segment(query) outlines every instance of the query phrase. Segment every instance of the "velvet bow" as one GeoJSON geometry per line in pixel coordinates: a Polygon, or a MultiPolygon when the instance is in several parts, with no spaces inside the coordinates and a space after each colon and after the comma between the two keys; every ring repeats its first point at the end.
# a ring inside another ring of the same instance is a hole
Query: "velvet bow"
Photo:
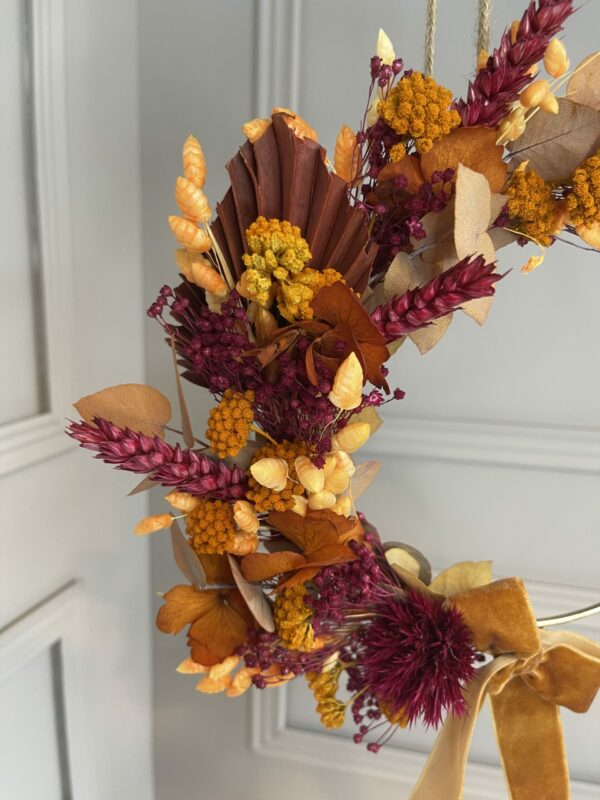
{"type": "Polygon", "coordinates": [[[498,744],[511,798],[515,800],[568,800],[570,794],[568,769],[559,706],[582,713],[588,710],[600,686],[600,645],[573,633],[540,630],[522,582],[514,578],[499,581],[455,595],[449,601],[462,612],[465,623],[473,633],[475,648],[494,655],[493,660],[481,668],[465,690],[465,698],[469,712],[465,717],[449,716],[439,734],[420,778],[411,795],[411,800],[460,800],[463,795],[464,776],[470,743],[478,713],[486,696],[490,699],[498,744]]]}

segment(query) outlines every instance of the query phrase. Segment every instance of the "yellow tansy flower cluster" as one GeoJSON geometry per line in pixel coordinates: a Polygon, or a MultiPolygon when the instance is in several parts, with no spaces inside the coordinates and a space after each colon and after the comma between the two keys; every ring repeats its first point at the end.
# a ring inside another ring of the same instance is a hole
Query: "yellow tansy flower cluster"
{"type": "Polygon", "coordinates": [[[219,457],[236,456],[247,442],[253,420],[253,413],[252,404],[255,398],[252,391],[240,393],[228,388],[217,406],[210,411],[206,436],[212,448],[219,457]]]}
{"type": "Polygon", "coordinates": [[[283,511],[294,507],[293,495],[303,495],[306,491],[301,483],[293,479],[295,472],[294,462],[298,455],[308,455],[308,447],[302,443],[292,443],[286,441],[276,444],[267,444],[256,451],[252,463],[264,458],[277,458],[285,460],[288,464],[289,476],[285,488],[279,492],[260,485],[249,471],[248,474],[248,483],[249,487],[245,498],[254,503],[256,512],[267,512],[272,510],[283,511]]]}
{"type": "Polygon", "coordinates": [[[345,704],[336,698],[339,680],[340,670],[335,669],[321,673],[307,673],[306,678],[309,686],[317,702],[316,710],[324,727],[329,728],[339,728],[344,724],[346,708],[345,704]]]}
{"type": "Polygon", "coordinates": [[[508,204],[508,212],[515,228],[527,236],[533,239],[543,246],[549,246],[552,242],[551,234],[556,229],[558,213],[558,208],[552,192],[552,186],[544,181],[534,169],[516,169],[512,176],[507,190],[508,204]]]}
{"type": "MultiPolygon", "coordinates": [[[[425,76],[419,72],[414,72],[410,75],[403,77],[378,104],[377,109],[379,115],[397,134],[414,139],[416,151],[422,154],[430,150],[434,141],[445,135],[449,134],[451,130],[459,125],[461,120],[458,112],[449,108],[452,100],[452,92],[440,85],[430,76],[425,76]]],[[[397,151],[394,160],[399,160],[400,151],[397,151]]]]}
{"type": "Polygon", "coordinates": [[[219,500],[211,501],[202,499],[199,505],[186,517],[186,530],[192,546],[198,554],[223,554],[233,549],[236,532],[236,526],[233,514],[233,506],[225,501],[219,500]]]}
{"type": "Polygon", "coordinates": [[[576,170],[573,176],[572,183],[573,192],[567,198],[567,207],[573,226],[583,226],[590,228],[600,220],[600,151],[584,162],[576,170]]]}
{"type": "Polygon", "coordinates": [[[274,605],[274,618],[278,635],[286,646],[291,649],[307,652],[313,650],[315,645],[314,632],[310,623],[312,616],[312,611],[304,602],[306,592],[303,584],[291,588],[285,589],[277,595],[274,605]]]}
{"type": "Polygon", "coordinates": [[[288,321],[312,318],[311,300],[322,287],[342,279],[341,274],[329,268],[321,272],[305,266],[312,257],[306,240],[301,236],[300,229],[289,222],[266,218],[261,216],[245,231],[249,252],[242,257],[246,270],[243,279],[243,288],[247,296],[263,306],[268,306],[275,296],[281,313],[288,321]]]}

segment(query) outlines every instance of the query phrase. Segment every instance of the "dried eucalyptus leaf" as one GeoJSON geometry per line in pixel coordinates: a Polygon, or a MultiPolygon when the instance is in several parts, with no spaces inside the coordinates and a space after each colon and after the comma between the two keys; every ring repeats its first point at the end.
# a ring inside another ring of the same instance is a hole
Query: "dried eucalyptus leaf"
{"type": "Polygon", "coordinates": [[[376,461],[368,461],[357,465],[355,472],[350,481],[350,492],[353,499],[355,500],[363,494],[373,481],[377,475],[381,467],[381,463],[376,461]]]}
{"type": "Polygon", "coordinates": [[[566,98],[559,98],[559,114],[552,114],[541,112],[536,113],[527,124],[524,134],[508,147],[515,154],[509,165],[513,171],[522,161],[529,161],[528,166],[537,171],[544,180],[562,182],[567,181],[581,162],[588,158],[598,149],[600,142],[600,112],[586,105],[582,105],[566,98]]]}
{"type": "Polygon", "coordinates": [[[408,337],[417,347],[422,356],[430,351],[443,337],[451,324],[453,315],[450,313],[433,321],[426,326],[408,335],[408,337]]]}
{"type": "Polygon", "coordinates": [[[243,575],[236,559],[228,553],[229,565],[235,582],[239,591],[253,616],[260,626],[267,632],[272,633],[276,630],[271,605],[267,599],[261,587],[246,580],[243,575]]]}
{"type": "Polygon", "coordinates": [[[162,436],[165,426],[171,417],[171,406],[169,401],[158,389],[142,384],[122,384],[110,387],[80,399],[73,405],[85,421],[91,423],[94,417],[100,417],[122,428],[126,428],[152,436],[162,436]]]}
{"type": "Polygon", "coordinates": [[[197,555],[182,532],[177,520],[174,519],[171,528],[171,539],[173,555],[176,563],[183,574],[192,584],[195,588],[199,590],[205,587],[207,582],[205,572],[197,555]]]}
{"type": "Polygon", "coordinates": [[[492,561],[473,562],[472,560],[458,563],[439,573],[429,585],[432,590],[446,597],[451,597],[456,594],[492,583],[492,561]]]}
{"type": "Polygon", "coordinates": [[[385,542],[383,546],[387,562],[392,566],[396,565],[412,573],[421,581],[425,584],[431,583],[432,572],[431,565],[429,561],[422,552],[408,544],[395,542],[385,542]]]}
{"type": "Polygon", "coordinates": [[[478,253],[482,253],[487,256],[483,251],[484,245],[488,250],[492,243],[487,234],[492,212],[492,195],[488,181],[483,175],[459,164],[457,169],[454,241],[459,260],[478,253]]]}
{"type": "Polygon", "coordinates": [[[413,263],[410,257],[405,253],[398,253],[393,260],[386,273],[383,286],[384,284],[385,301],[394,296],[403,294],[414,285],[415,276],[413,263]]]}
{"type": "Polygon", "coordinates": [[[600,111],[600,52],[596,52],[584,59],[575,69],[567,85],[566,96],[571,101],[591,108],[600,111]]]}

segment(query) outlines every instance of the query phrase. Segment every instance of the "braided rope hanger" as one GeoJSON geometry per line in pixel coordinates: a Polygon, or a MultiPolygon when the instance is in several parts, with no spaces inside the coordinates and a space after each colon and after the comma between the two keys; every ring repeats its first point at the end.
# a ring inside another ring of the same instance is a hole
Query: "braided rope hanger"
{"type": "MultiPolygon", "coordinates": [[[[425,33],[424,56],[424,73],[430,76],[433,72],[435,53],[435,39],[438,7],[437,0],[427,0],[427,11],[425,33]]],[[[477,53],[489,51],[490,25],[490,19],[493,0],[478,0],[477,41],[477,53]]],[[[559,625],[576,621],[600,612],[600,602],[583,608],[567,613],[537,619],[538,627],[543,628],[559,625]]]]}

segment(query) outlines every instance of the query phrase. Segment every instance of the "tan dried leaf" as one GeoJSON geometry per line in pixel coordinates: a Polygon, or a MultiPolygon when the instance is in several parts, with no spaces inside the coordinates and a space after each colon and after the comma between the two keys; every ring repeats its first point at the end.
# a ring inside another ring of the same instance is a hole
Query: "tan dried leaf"
{"type": "Polygon", "coordinates": [[[431,590],[446,597],[451,597],[456,594],[492,583],[492,561],[473,562],[472,560],[458,563],[439,573],[433,580],[430,585],[431,590]]]}
{"type": "Polygon", "coordinates": [[[182,532],[177,520],[173,519],[171,526],[171,540],[174,559],[177,565],[185,577],[192,583],[195,588],[199,590],[206,586],[206,575],[201,562],[193,549],[182,532]]]}
{"type": "Polygon", "coordinates": [[[122,384],[104,389],[91,395],[86,396],[77,401],[74,406],[85,421],[91,423],[94,417],[103,418],[122,428],[127,428],[151,436],[155,435],[162,437],[165,426],[171,417],[171,403],[158,389],[142,384],[122,384]]]}
{"type": "Polygon", "coordinates": [[[448,329],[451,323],[453,315],[451,313],[433,321],[432,323],[410,334],[409,337],[423,355],[430,351],[442,338],[448,329]]]}
{"type": "Polygon", "coordinates": [[[501,191],[506,181],[507,167],[503,160],[504,148],[496,144],[497,132],[495,128],[473,126],[456,128],[449,134],[437,140],[429,151],[421,156],[421,165],[425,179],[430,180],[432,173],[438,171],[442,172],[449,168],[456,171],[460,163],[484,175],[493,191],[497,192],[501,191]]]}
{"type": "Polygon", "coordinates": [[[392,566],[397,566],[412,574],[425,584],[429,584],[432,576],[431,566],[428,560],[423,553],[410,545],[394,542],[385,542],[384,547],[385,557],[388,563],[392,566]]]}
{"type": "Polygon", "coordinates": [[[350,481],[350,493],[355,500],[360,497],[372,483],[380,470],[381,462],[375,461],[368,461],[357,465],[355,472],[350,481]]]}
{"type": "Polygon", "coordinates": [[[509,166],[513,170],[524,161],[529,161],[528,167],[537,171],[544,180],[562,182],[567,181],[579,164],[592,155],[600,146],[600,111],[565,98],[559,98],[559,114],[536,113],[527,124],[525,134],[510,144],[509,149],[514,155],[509,166]]]}
{"type": "Polygon", "coordinates": [[[275,625],[271,605],[265,596],[261,587],[253,584],[246,580],[243,575],[237,559],[228,554],[228,559],[232,574],[239,591],[247,605],[254,618],[263,629],[270,633],[275,632],[275,625]]]}
{"type": "Polygon", "coordinates": [[[369,425],[371,437],[383,424],[383,421],[377,411],[373,406],[367,406],[360,412],[352,417],[352,422],[365,422],[369,425]]]}
{"type": "Polygon", "coordinates": [[[334,153],[334,169],[338,176],[350,184],[356,180],[358,174],[359,164],[359,149],[357,145],[355,133],[348,125],[342,125],[337,136],[334,153]]]}
{"type": "Polygon", "coordinates": [[[391,66],[395,58],[395,53],[393,45],[389,37],[383,29],[379,29],[378,37],[376,45],[376,55],[381,59],[382,63],[391,66]]]}
{"type": "Polygon", "coordinates": [[[408,254],[400,252],[395,256],[386,273],[383,284],[384,288],[384,296],[386,301],[392,297],[403,294],[409,289],[419,284],[420,276],[417,276],[415,265],[408,254]]]}
{"type": "Polygon", "coordinates": [[[581,62],[575,69],[567,85],[566,97],[570,100],[600,112],[600,51],[590,55],[581,62]]]}

